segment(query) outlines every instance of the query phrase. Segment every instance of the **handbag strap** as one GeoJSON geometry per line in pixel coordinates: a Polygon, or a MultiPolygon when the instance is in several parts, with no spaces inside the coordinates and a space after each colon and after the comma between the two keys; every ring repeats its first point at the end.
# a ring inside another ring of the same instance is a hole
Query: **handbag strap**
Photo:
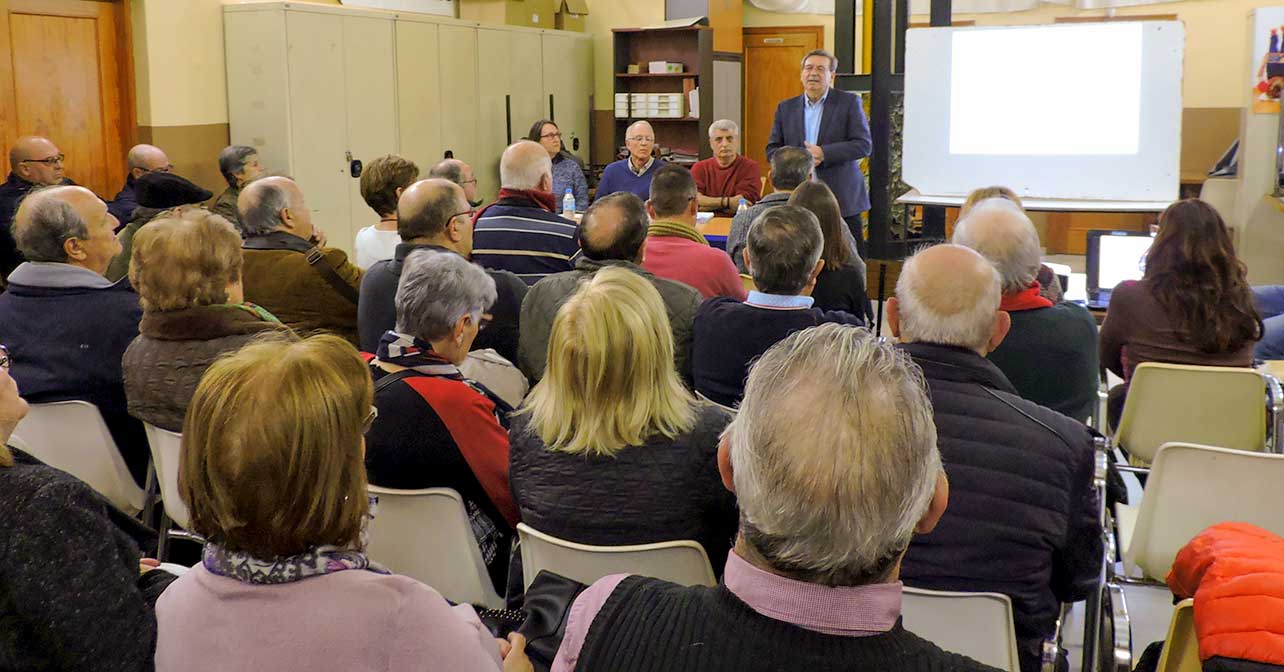
{"type": "Polygon", "coordinates": [[[387,374],[378,380],[375,384],[373,390],[374,396],[396,383],[410,377],[425,375],[410,369],[405,369],[397,372],[387,374]]]}
{"type": "Polygon", "coordinates": [[[324,280],[341,295],[354,305],[358,304],[359,294],[358,290],[350,285],[341,277],[320,248],[314,245],[304,253],[308,264],[319,273],[324,280]]]}

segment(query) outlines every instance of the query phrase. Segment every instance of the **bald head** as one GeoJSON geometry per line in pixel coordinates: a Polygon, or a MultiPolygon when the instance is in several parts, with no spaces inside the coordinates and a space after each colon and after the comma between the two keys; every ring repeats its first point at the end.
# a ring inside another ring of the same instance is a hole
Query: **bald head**
{"type": "Polygon", "coordinates": [[[888,307],[889,321],[894,333],[904,342],[917,342],[964,347],[984,355],[998,345],[1006,334],[1009,323],[1007,314],[999,311],[1001,293],[998,273],[990,262],[978,253],[968,248],[951,244],[943,244],[925,249],[906,260],[897,283],[895,297],[888,307]]]}
{"type": "Polygon", "coordinates": [[[20,178],[39,186],[47,186],[59,184],[64,178],[64,171],[59,148],[49,139],[39,136],[23,136],[16,140],[9,152],[10,169],[20,178]]]}
{"type": "Polygon", "coordinates": [[[279,175],[260,179],[250,183],[243,188],[238,198],[238,211],[243,232],[247,237],[265,235],[272,232],[283,230],[308,239],[312,234],[310,217],[301,190],[293,180],[279,175]]]}
{"type": "Polygon", "coordinates": [[[131,173],[136,179],[149,172],[168,172],[173,169],[171,163],[165,152],[158,147],[147,144],[138,144],[130,149],[127,156],[127,165],[131,173]]]}
{"type": "Polygon", "coordinates": [[[1038,235],[1031,221],[1017,204],[1003,198],[991,198],[982,201],[971,208],[966,216],[957,223],[953,234],[952,243],[974,249],[992,262],[1000,273],[1003,294],[1014,294],[1025,290],[1035,281],[1041,262],[1041,252],[1038,235]]]}
{"type": "Polygon", "coordinates": [[[481,205],[476,197],[477,183],[471,166],[462,160],[452,158],[443,160],[434,165],[428,173],[427,177],[434,178],[442,178],[450,181],[460,186],[464,191],[466,199],[470,205],[481,205]]]}
{"type": "Polygon", "coordinates": [[[582,219],[580,231],[582,253],[586,258],[599,261],[616,260],[641,263],[649,222],[645,205],[639,197],[630,192],[617,192],[598,199],[589,208],[582,219]]]}
{"type": "Polygon", "coordinates": [[[464,191],[460,186],[445,178],[429,178],[412,183],[402,194],[397,205],[398,232],[403,242],[441,243],[454,216],[467,213],[469,208],[464,191]]]}
{"type": "Polygon", "coordinates": [[[521,140],[508,147],[501,156],[500,167],[501,187],[509,189],[548,191],[552,189],[552,164],[548,152],[538,143],[528,140],[521,140]]]}

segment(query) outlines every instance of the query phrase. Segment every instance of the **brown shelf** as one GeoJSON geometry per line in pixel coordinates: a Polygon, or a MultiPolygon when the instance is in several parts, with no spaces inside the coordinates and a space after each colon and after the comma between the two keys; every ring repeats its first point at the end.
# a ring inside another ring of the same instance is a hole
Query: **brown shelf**
{"type": "Polygon", "coordinates": [[[698,73],[682,72],[684,73],[614,73],[617,78],[699,78],[698,73]]]}

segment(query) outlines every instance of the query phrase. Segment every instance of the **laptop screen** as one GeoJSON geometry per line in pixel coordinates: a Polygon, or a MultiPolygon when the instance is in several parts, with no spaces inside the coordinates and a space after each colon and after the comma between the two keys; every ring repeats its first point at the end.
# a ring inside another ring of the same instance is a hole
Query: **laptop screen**
{"type": "Polygon", "coordinates": [[[1125,280],[1139,280],[1143,277],[1145,256],[1153,241],[1151,235],[1100,235],[1097,258],[1097,281],[1094,286],[1098,289],[1109,290],[1125,280]]]}

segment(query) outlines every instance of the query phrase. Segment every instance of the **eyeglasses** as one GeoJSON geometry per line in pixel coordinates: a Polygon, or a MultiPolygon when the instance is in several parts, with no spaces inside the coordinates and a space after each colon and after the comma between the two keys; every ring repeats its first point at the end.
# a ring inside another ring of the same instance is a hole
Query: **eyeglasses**
{"type": "Polygon", "coordinates": [[[51,166],[63,163],[67,155],[61,153],[55,156],[43,159],[30,159],[21,161],[18,163],[39,163],[51,166]]]}
{"type": "Polygon", "coordinates": [[[11,361],[8,349],[4,345],[0,345],[0,367],[7,371],[10,367],[11,361]]]}
{"type": "Polygon", "coordinates": [[[459,183],[461,187],[462,186],[468,184],[476,184],[478,179],[474,178],[469,180],[464,180],[459,183]]]}
{"type": "Polygon", "coordinates": [[[487,313],[483,313],[478,321],[478,332],[483,331],[489,326],[493,319],[492,315],[487,313]]]}
{"type": "Polygon", "coordinates": [[[448,223],[457,217],[462,216],[467,216],[471,219],[475,215],[477,211],[476,209],[469,209],[469,210],[453,214],[447,219],[448,223]]]}
{"type": "Polygon", "coordinates": [[[654,143],[655,140],[654,137],[644,136],[634,136],[626,139],[629,141],[639,143],[654,143]]]}
{"type": "Polygon", "coordinates": [[[143,168],[139,169],[145,174],[150,173],[171,173],[174,168],[173,164],[168,164],[168,165],[153,169],[149,169],[143,168]]]}
{"type": "Polygon", "coordinates": [[[378,408],[372,406],[369,413],[363,421],[361,427],[361,432],[363,436],[369,432],[378,416],[378,408]]]}
{"type": "Polygon", "coordinates": [[[554,132],[552,133],[543,134],[539,137],[542,139],[551,139],[553,138],[560,139],[564,136],[559,132],[554,132]]]}

